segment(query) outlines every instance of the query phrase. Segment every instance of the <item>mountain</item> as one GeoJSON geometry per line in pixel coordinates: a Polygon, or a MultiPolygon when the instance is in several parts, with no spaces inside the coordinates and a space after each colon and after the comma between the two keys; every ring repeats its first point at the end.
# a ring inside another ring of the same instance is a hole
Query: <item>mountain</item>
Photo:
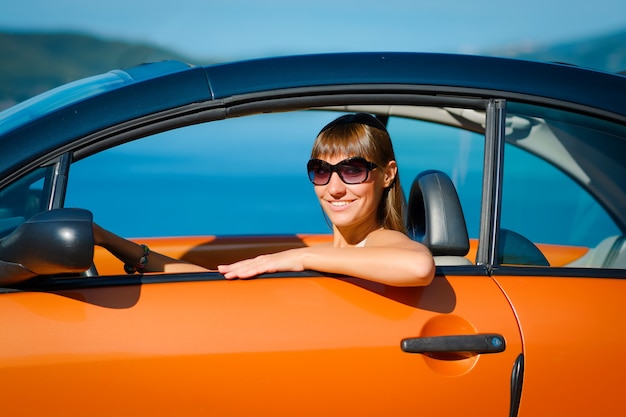
{"type": "Polygon", "coordinates": [[[561,62],[609,72],[626,72],[626,29],[615,32],[599,36],[591,37],[550,45],[535,45],[531,44],[517,45],[508,48],[492,51],[491,55],[512,57],[540,61],[561,62]]]}
{"type": "Polygon", "coordinates": [[[0,109],[4,108],[57,86],[85,77],[105,72],[113,69],[134,66],[147,62],[168,59],[188,60],[180,54],[150,45],[103,39],[79,33],[44,33],[4,32],[0,31],[0,109]]]}
{"type": "MultiPolygon", "coordinates": [[[[104,39],[81,33],[45,32],[12,32],[0,30],[0,110],[40,93],[74,80],[115,69],[128,67],[147,62],[168,59],[174,59],[190,62],[188,58],[172,51],[146,44],[104,39]]],[[[481,53],[485,55],[512,57],[533,60],[563,62],[604,71],[617,72],[626,70],[626,29],[600,36],[585,38],[553,45],[539,45],[525,44],[481,53]]],[[[207,64],[211,62],[198,62],[194,60],[194,64],[207,64]]]]}

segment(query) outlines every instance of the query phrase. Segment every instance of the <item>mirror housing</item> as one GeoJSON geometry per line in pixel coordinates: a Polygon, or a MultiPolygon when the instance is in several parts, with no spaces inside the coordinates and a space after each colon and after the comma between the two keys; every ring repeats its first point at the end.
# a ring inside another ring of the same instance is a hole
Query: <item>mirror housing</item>
{"type": "Polygon", "coordinates": [[[81,209],[57,209],[37,214],[19,226],[11,233],[0,240],[0,285],[14,284],[31,278],[38,275],[81,273],[89,269],[93,262],[94,247],[93,226],[93,217],[91,212],[81,209]]]}

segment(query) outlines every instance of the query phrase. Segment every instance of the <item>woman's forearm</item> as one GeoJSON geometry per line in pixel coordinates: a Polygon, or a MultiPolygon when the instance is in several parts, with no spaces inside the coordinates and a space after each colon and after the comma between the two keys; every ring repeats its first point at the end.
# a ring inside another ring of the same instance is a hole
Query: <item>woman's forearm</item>
{"type": "Polygon", "coordinates": [[[143,246],[123,238],[95,224],[94,225],[94,243],[106,249],[124,264],[133,267],[138,266],[142,257],[146,256],[146,262],[141,272],[163,272],[167,264],[182,263],[187,263],[155,252],[150,252],[146,255],[146,252],[143,246]]]}
{"type": "Polygon", "coordinates": [[[353,276],[393,286],[422,286],[429,285],[434,276],[435,268],[432,256],[426,251],[405,250],[396,248],[373,247],[353,248],[311,247],[302,252],[302,262],[304,269],[307,269],[353,276]]]}

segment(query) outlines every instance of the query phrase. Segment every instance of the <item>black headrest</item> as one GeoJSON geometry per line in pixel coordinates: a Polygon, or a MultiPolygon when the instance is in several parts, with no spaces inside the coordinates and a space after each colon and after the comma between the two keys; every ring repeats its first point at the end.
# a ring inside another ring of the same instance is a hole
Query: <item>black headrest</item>
{"type": "Polygon", "coordinates": [[[414,179],[409,196],[408,207],[408,232],[416,240],[421,242],[429,248],[434,256],[465,256],[469,250],[469,239],[463,213],[455,187],[448,175],[440,171],[434,170],[429,170],[421,173],[414,179]]]}

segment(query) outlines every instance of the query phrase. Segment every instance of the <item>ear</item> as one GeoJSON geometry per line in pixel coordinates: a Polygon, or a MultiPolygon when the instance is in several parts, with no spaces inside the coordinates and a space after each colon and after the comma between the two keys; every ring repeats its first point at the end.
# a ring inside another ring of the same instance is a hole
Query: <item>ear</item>
{"type": "Polygon", "coordinates": [[[397,175],[398,169],[397,164],[395,160],[391,160],[393,161],[389,161],[387,165],[384,169],[384,187],[387,188],[391,187],[394,182],[397,175]]]}

